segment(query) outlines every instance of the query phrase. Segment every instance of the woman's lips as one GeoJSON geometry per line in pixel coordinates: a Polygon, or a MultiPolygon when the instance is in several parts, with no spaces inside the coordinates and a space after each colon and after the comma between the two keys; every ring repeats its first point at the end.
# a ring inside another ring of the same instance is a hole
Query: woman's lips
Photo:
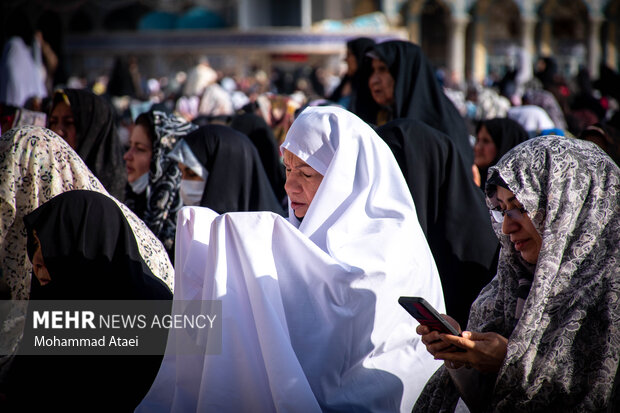
{"type": "Polygon", "coordinates": [[[526,240],[522,240],[516,241],[514,243],[515,249],[518,251],[522,251],[528,243],[529,239],[524,239],[526,240]]]}
{"type": "Polygon", "coordinates": [[[291,207],[294,211],[295,210],[298,208],[303,206],[304,204],[302,203],[291,201],[291,207]]]}

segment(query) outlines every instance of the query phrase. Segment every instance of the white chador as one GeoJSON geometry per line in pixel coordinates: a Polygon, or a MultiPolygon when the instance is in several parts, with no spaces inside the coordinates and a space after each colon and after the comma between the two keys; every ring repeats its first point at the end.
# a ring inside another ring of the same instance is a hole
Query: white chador
{"type": "MultiPolygon", "coordinates": [[[[289,220],[268,212],[247,212],[218,215],[208,208],[186,207],[178,214],[175,300],[222,300],[223,341],[221,354],[177,355],[168,350],[156,381],[137,412],[310,412],[333,411],[377,412],[409,412],[427,380],[441,364],[428,353],[415,332],[416,322],[398,303],[399,296],[422,296],[441,312],[445,311],[440,281],[433,258],[417,219],[414,204],[404,179],[389,148],[370,127],[350,112],[335,107],[312,107],[305,110],[292,125],[283,146],[324,176],[301,224],[289,207],[289,220]]],[[[168,343],[174,342],[176,333],[172,330],[168,343]]]]}

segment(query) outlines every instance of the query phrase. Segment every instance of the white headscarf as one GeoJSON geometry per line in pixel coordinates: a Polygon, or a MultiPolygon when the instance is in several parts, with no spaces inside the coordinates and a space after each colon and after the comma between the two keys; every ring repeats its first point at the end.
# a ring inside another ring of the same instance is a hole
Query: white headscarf
{"type": "MultiPolygon", "coordinates": [[[[307,108],[294,123],[283,146],[325,176],[298,230],[277,214],[262,212],[232,213],[219,216],[205,208],[188,207],[181,210],[177,231],[175,300],[200,299],[221,299],[223,308],[223,342],[221,355],[176,356],[167,354],[155,384],[137,411],[261,411],[314,412],[339,410],[385,412],[409,412],[426,381],[439,365],[426,350],[415,331],[417,324],[397,303],[399,295],[422,296],[441,312],[445,312],[442,291],[435,264],[417,219],[411,195],[391,151],[369,126],[348,111],[332,107],[307,108]]],[[[177,340],[173,331],[170,340],[177,340]]]]}
{"type": "Polygon", "coordinates": [[[41,74],[33,58],[32,51],[24,42],[21,38],[15,36],[8,40],[5,45],[0,60],[0,102],[9,105],[20,107],[24,106],[29,97],[34,97],[43,98],[47,96],[47,92],[44,79],[41,74]]]}

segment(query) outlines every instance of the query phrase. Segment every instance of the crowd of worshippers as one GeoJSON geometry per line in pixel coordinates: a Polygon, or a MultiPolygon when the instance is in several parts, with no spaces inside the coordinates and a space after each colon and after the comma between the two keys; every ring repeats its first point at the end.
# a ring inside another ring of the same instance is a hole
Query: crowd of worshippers
{"type": "MultiPolygon", "coordinates": [[[[579,94],[570,101],[551,59],[538,61],[530,80],[509,71],[496,88],[475,88],[463,94],[443,82],[419,46],[406,41],[375,42],[363,37],[347,42],[347,72],[330,95],[260,93],[247,95],[202,60],[186,77],[181,96],[140,102],[117,97],[138,97],[129,67],[119,58],[106,93],[63,85],[37,95],[26,77],[33,58],[28,44],[16,36],[4,47],[1,70],[2,133],[0,143],[0,290],[4,300],[169,300],[172,305],[183,300],[221,300],[223,321],[222,352],[213,356],[196,336],[201,352],[181,357],[169,348],[158,356],[35,356],[20,354],[21,331],[14,319],[3,322],[0,336],[9,354],[0,355],[0,410],[12,412],[56,409],[67,411],[210,412],[274,411],[435,412],[593,411],[610,412],[620,410],[620,204],[619,75],[604,70],[595,90],[584,74],[579,94]],[[442,333],[412,317],[398,302],[401,296],[424,298],[460,335],[442,333]]],[[[168,344],[181,338],[171,329],[168,344]]]]}

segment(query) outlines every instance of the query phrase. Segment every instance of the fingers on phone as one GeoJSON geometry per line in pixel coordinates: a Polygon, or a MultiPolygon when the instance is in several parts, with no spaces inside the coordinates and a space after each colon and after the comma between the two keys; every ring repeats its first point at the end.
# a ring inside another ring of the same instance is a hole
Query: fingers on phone
{"type": "Polygon", "coordinates": [[[457,347],[463,349],[472,349],[475,347],[475,343],[468,339],[461,337],[449,335],[441,335],[441,340],[446,343],[457,347]]]}

